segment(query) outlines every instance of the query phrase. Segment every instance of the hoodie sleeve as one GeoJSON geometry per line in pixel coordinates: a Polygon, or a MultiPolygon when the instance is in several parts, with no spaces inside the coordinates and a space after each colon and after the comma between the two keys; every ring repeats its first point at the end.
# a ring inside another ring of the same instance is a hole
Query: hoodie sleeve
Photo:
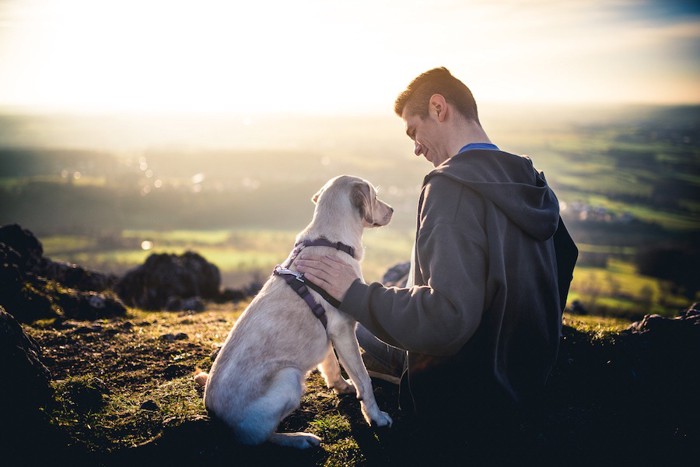
{"type": "Polygon", "coordinates": [[[483,202],[475,192],[443,177],[435,177],[425,188],[416,243],[416,284],[423,284],[408,288],[387,288],[378,283],[365,284],[358,280],[349,288],[340,309],[352,315],[379,338],[390,344],[409,351],[438,356],[451,355],[459,351],[475,332],[481,320],[486,286],[486,259],[483,246],[485,237],[480,219],[483,214],[483,202]]]}

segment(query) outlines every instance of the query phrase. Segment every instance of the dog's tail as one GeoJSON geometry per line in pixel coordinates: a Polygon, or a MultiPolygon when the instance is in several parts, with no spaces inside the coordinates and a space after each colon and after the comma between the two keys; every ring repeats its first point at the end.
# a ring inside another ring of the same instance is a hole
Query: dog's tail
{"type": "Polygon", "coordinates": [[[199,372],[194,376],[194,380],[197,385],[202,388],[204,388],[207,382],[208,378],[209,375],[205,372],[199,372]]]}

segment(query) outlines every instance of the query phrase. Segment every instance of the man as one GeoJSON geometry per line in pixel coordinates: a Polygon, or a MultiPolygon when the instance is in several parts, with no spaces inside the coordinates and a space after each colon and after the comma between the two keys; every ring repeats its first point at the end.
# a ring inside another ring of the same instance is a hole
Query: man
{"type": "Polygon", "coordinates": [[[415,155],[424,157],[436,167],[425,177],[419,201],[416,238],[409,282],[406,288],[387,288],[378,283],[364,284],[354,270],[328,257],[301,257],[298,266],[307,278],[341,301],[340,309],[355,317],[364,328],[389,345],[382,356],[369,342],[362,326],[357,335],[366,353],[382,362],[397,363],[395,348],[407,357],[401,379],[401,407],[421,416],[443,418],[451,415],[472,414],[478,410],[488,414],[506,414],[531,400],[542,390],[555,361],[560,338],[561,318],[578,251],[561,223],[557,198],[529,159],[501,151],[490,140],[479,122],[476,104],[470,90],[443,67],[420,74],[396,100],[395,111],[406,123],[406,133],[415,143],[415,155]]]}

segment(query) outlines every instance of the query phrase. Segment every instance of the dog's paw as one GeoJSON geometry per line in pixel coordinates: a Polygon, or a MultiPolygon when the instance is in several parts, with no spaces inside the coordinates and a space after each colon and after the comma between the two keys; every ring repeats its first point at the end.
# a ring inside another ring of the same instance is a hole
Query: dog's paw
{"type": "Polygon", "coordinates": [[[378,416],[372,417],[372,426],[383,427],[387,426],[391,428],[393,421],[391,417],[386,412],[380,411],[379,412],[378,416]]]}
{"type": "Polygon", "coordinates": [[[369,425],[379,427],[391,426],[393,422],[391,418],[387,413],[382,411],[375,405],[372,410],[368,410],[367,406],[362,402],[361,408],[365,419],[369,425]]]}
{"type": "Polygon", "coordinates": [[[354,386],[351,381],[345,380],[341,378],[333,384],[332,388],[336,394],[356,394],[356,390],[354,386]]]}
{"type": "Polygon", "coordinates": [[[322,439],[314,434],[303,432],[298,432],[294,433],[275,433],[270,437],[269,441],[275,444],[300,449],[305,449],[314,448],[320,446],[322,439]]]}

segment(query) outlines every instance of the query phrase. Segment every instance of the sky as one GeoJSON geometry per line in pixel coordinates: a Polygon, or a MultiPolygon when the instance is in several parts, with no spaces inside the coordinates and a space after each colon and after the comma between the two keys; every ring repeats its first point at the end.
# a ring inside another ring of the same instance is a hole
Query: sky
{"type": "Polygon", "coordinates": [[[478,101],[506,103],[591,103],[700,104],[700,1],[667,0],[246,0],[0,0],[0,107],[73,112],[211,112],[236,114],[287,113],[358,114],[370,112],[391,113],[394,99],[416,75],[436,66],[445,66],[472,89],[478,101]]]}

